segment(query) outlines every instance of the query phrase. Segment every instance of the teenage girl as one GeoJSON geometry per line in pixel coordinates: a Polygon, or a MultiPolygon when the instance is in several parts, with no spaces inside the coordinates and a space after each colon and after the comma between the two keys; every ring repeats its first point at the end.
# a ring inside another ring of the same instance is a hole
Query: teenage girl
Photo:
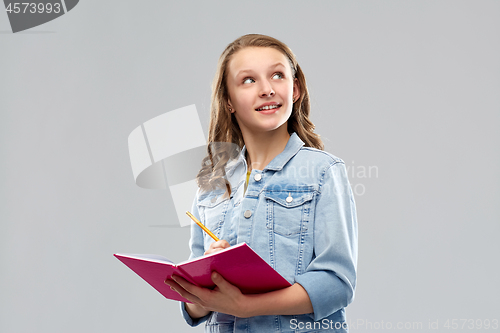
{"type": "Polygon", "coordinates": [[[213,290],[198,287],[179,277],[166,281],[172,289],[193,303],[182,303],[183,315],[189,325],[194,326],[206,321],[206,332],[348,332],[344,308],[353,300],[356,281],[357,239],[356,210],[344,163],[341,159],[323,151],[323,144],[309,119],[310,103],[305,77],[292,52],[284,43],[268,36],[252,34],[243,36],[228,45],[220,57],[213,85],[208,147],[208,154],[198,175],[199,189],[191,212],[222,240],[215,242],[194,223],[191,229],[190,259],[245,242],[293,285],[284,289],[257,295],[245,295],[214,271],[211,278],[217,287],[213,290]],[[235,144],[239,150],[228,150],[221,143],[235,144]]]}

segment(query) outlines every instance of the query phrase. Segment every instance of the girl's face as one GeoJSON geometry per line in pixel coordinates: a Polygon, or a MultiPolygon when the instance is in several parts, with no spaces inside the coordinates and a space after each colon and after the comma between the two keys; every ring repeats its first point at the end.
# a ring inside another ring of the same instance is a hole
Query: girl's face
{"type": "Polygon", "coordinates": [[[298,81],[292,77],[292,71],[287,57],[276,49],[267,47],[247,47],[235,53],[228,64],[227,83],[229,98],[229,106],[234,114],[243,134],[248,133],[257,134],[263,132],[273,131],[281,128],[286,131],[286,123],[291,114],[293,106],[293,99],[298,99],[300,92],[298,81]]]}

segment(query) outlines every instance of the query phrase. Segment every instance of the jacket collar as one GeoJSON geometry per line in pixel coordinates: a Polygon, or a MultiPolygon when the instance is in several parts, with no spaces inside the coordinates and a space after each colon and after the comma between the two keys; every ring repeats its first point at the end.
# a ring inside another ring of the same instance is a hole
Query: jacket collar
{"type": "Polygon", "coordinates": [[[298,136],[294,131],[290,137],[285,148],[283,152],[278,155],[266,166],[264,170],[272,170],[277,171],[282,170],[288,161],[297,154],[304,144],[304,143],[298,136]]]}
{"type": "MultiPolygon", "coordinates": [[[[295,156],[304,144],[304,143],[298,136],[294,131],[290,137],[283,152],[277,155],[262,171],[269,170],[278,171],[282,169],[291,158],[295,156]]],[[[239,160],[245,160],[246,146],[244,146],[240,154],[239,160]]]]}
{"type": "MultiPolygon", "coordinates": [[[[288,161],[297,154],[304,144],[304,143],[298,136],[294,131],[291,135],[282,153],[278,154],[262,171],[269,170],[278,171],[282,170],[288,161]]],[[[246,169],[247,167],[245,158],[246,150],[246,146],[244,146],[241,151],[237,160],[229,163],[226,167],[226,173],[227,177],[232,177],[237,169],[242,168],[242,173],[246,173],[246,169]]]]}

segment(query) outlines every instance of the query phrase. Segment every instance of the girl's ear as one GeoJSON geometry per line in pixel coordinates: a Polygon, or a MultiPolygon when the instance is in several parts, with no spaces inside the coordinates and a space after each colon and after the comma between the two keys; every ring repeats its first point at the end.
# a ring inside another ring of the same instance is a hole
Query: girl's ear
{"type": "Polygon", "coordinates": [[[234,108],[233,108],[231,103],[229,99],[227,102],[228,106],[230,112],[233,113],[235,112],[234,108]]]}
{"type": "Polygon", "coordinates": [[[298,100],[300,97],[301,93],[300,86],[299,82],[297,78],[294,79],[293,88],[293,100],[294,102],[298,100]]]}

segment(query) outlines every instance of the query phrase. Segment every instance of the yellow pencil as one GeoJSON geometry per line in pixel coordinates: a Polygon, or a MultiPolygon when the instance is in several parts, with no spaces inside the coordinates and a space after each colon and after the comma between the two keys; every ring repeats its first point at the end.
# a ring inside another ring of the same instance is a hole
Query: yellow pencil
{"type": "Polygon", "coordinates": [[[194,216],[188,211],[186,211],[186,214],[199,226],[210,236],[216,241],[219,241],[219,239],[205,226],[194,216]]]}

